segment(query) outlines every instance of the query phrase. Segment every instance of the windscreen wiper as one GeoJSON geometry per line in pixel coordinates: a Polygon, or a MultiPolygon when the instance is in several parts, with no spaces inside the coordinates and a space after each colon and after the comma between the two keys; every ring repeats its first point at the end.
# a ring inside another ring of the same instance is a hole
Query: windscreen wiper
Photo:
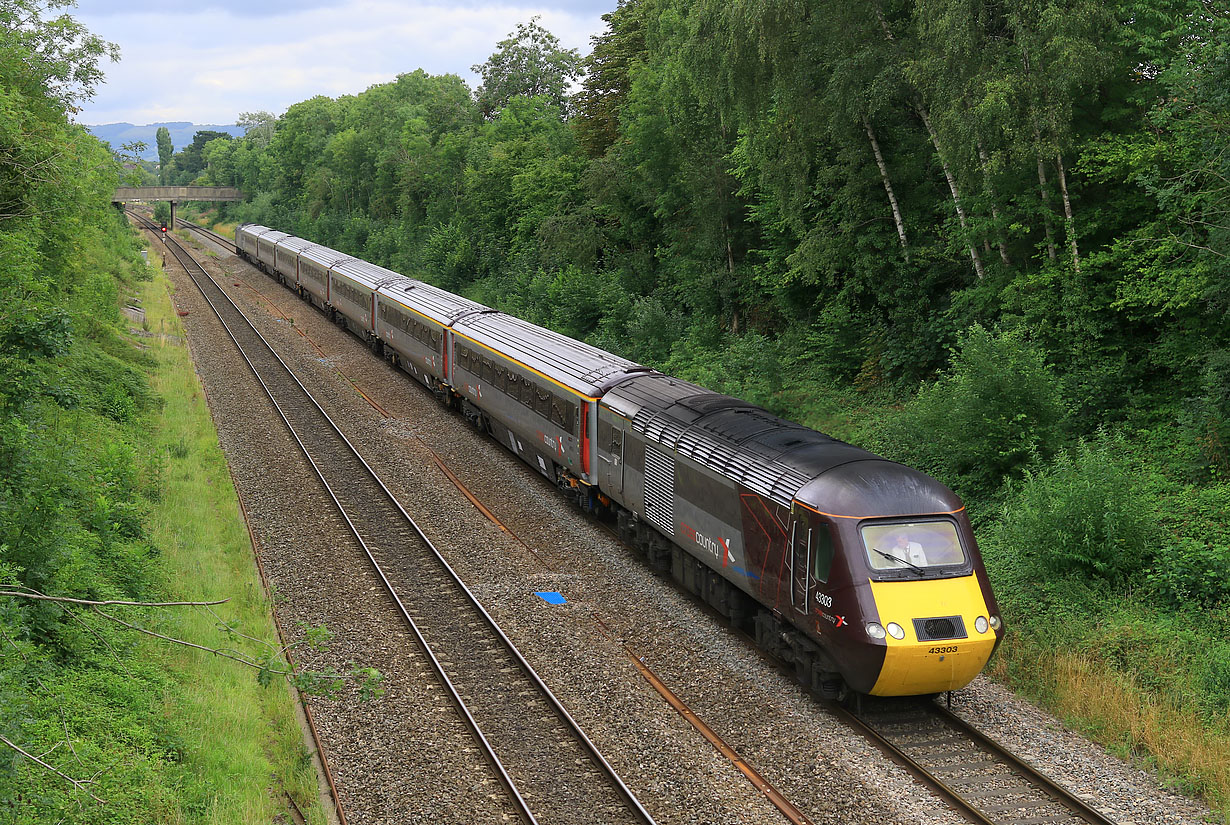
{"type": "Polygon", "coordinates": [[[920,575],[924,575],[925,571],[920,567],[912,563],[907,560],[876,548],[870,548],[875,552],[887,559],[906,565],[911,568],[920,575]]]}

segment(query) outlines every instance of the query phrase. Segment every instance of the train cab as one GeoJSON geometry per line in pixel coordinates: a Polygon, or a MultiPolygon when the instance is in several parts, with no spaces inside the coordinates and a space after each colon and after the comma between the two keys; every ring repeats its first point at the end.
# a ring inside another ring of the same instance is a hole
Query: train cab
{"type": "Polygon", "coordinates": [[[889,696],[936,693],[965,687],[983,668],[1002,637],[1002,624],[969,523],[959,499],[943,485],[919,471],[874,457],[834,468],[800,490],[794,503],[797,569],[808,571],[797,584],[817,635],[842,667],[845,682],[858,693],[889,696]]]}

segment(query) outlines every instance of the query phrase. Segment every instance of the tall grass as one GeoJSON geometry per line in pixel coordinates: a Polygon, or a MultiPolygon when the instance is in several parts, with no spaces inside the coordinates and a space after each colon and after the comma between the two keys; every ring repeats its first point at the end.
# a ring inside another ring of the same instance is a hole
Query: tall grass
{"type": "Polygon", "coordinates": [[[1178,791],[1199,793],[1220,809],[1221,820],[1230,823],[1230,714],[1212,724],[1191,709],[1161,700],[1129,673],[1118,672],[1098,657],[1030,644],[1019,637],[1001,647],[989,675],[1037,699],[1070,724],[1129,759],[1145,761],[1155,765],[1164,780],[1168,778],[1178,791]]]}

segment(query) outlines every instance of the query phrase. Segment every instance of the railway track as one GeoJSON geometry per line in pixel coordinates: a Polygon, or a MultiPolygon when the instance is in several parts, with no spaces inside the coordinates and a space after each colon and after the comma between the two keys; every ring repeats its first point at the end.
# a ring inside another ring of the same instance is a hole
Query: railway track
{"type": "Polygon", "coordinates": [[[194,231],[215,243],[223,246],[233,253],[237,251],[237,247],[232,240],[222,235],[188,220],[181,218],[176,218],[178,226],[194,231]]]}
{"type": "Polygon", "coordinates": [[[865,712],[855,714],[843,708],[833,708],[846,722],[873,740],[884,751],[934,789],[956,809],[980,825],[1114,825],[1087,801],[1078,797],[934,701],[870,701],[865,712]]]}
{"type": "MultiPolygon", "coordinates": [[[[264,388],[325,487],[482,750],[522,820],[528,823],[650,823],[654,821],[591,741],[444,560],[436,548],[300,382],[213,278],[173,237],[167,237],[168,247],[193,279],[264,388]]],[[[156,228],[147,218],[136,216],[148,228],[156,228]]]]}

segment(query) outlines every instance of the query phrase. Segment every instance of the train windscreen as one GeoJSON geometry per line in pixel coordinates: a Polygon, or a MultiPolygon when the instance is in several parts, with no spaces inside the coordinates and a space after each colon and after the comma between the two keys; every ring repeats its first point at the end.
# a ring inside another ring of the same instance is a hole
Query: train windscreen
{"type": "Polygon", "coordinates": [[[908,569],[925,570],[929,568],[965,564],[966,558],[953,523],[945,520],[884,524],[870,524],[862,526],[862,535],[871,569],[878,571],[908,569]]]}

